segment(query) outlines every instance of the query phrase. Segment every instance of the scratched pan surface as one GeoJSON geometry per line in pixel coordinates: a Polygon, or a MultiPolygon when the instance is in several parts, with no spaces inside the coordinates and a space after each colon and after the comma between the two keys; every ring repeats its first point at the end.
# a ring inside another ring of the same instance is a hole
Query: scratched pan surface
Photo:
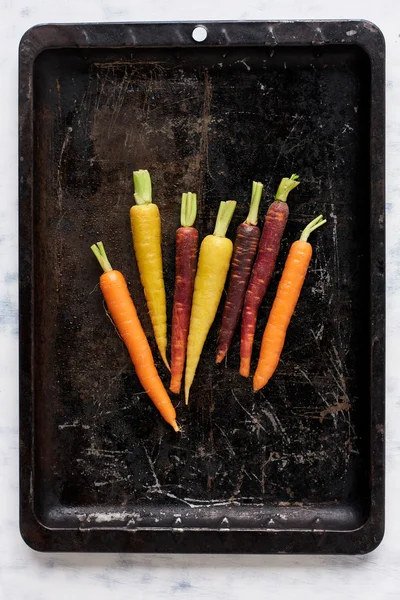
{"type": "Polygon", "coordinates": [[[357,553],[372,550],[383,536],[384,376],[384,284],[383,123],[384,42],[380,32],[367,22],[291,23],[207,23],[208,40],[196,45],[191,36],[194,24],[130,24],[47,26],[32,29],[22,40],[20,51],[20,146],[21,456],[21,532],[27,543],[39,550],[100,551],[251,552],[357,553]],[[328,224],[312,236],[314,255],[277,372],[264,391],[254,396],[249,382],[238,375],[239,337],[237,333],[225,363],[215,366],[216,341],[221,309],[209,334],[187,408],[180,397],[173,398],[183,433],[177,434],[163,422],[139,384],[126,351],[105,312],[98,284],[99,267],[88,247],[102,239],[114,267],[124,272],[165,384],[169,377],[157,353],[132,250],[129,217],[132,194],[131,171],[145,167],[152,173],[154,197],[162,215],[164,267],[170,329],[174,274],[174,242],[182,191],[196,191],[199,197],[198,227],[202,238],[212,230],[220,200],[236,199],[238,204],[229,235],[246,216],[252,178],[266,183],[260,214],[264,215],[282,176],[300,173],[301,185],[290,197],[290,217],[273,281],[261,308],[253,356],[258,356],[261,336],[290,244],[309,220],[322,212],[328,224]]]}

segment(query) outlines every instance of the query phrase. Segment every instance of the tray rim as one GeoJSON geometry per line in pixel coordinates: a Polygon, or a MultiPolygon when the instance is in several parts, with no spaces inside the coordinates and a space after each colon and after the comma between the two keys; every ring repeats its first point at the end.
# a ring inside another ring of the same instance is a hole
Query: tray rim
{"type": "Polygon", "coordinates": [[[372,22],[364,20],[302,20],[258,21],[204,21],[43,24],[33,26],[22,36],[19,47],[19,345],[20,372],[19,377],[20,431],[20,530],[22,538],[33,550],[44,551],[221,553],[267,553],[350,554],[370,552],[378,546],[384,536],[385,370],[385,59],[385,41],[382,31],[372,22]],[[180,47],[301,46],[358,45],[368,54],[371,68],[371,117],[370,140],[371,170],[370,191],[370,253],[371,275],[370,283],[371,349],[371,509],[369,519],[358,529],[349,531],[297,530],[213,530],[105,529],[58,529],[46,527],[36,516],[33,505],[34,433],[33,408],[34,404],[33,319],[33,229],[32,224],[33,192],[33,68],[38,55],[45,50],[68,48],[180,47]],[[195,42],[191,37],[192,29],[203,24],[209,35],[204,43],[195,42]]]}

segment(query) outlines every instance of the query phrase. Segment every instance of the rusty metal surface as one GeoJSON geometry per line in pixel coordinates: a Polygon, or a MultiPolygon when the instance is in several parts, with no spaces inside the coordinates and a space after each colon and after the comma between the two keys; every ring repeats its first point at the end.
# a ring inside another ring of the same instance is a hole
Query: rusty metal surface
{"type": "Polygon", "coordinates": [[[26,541],[38,549],[135,551],[364,552],[377,545],[383,530],[383,373],[384,348],[383,227],[383,78],[383,43],[379,33],[359,23],[319,24],[208,24],[210,41],[203,47],[173,37],[179,31],[184,40],[194,25],[129,25],[47,26],[29,31],[21,46],[21,244],[21,527],[26,541]],[[260,212],[263,216],[281,178],[298,171],[302,182],[289,199],[290,216],[273,280],[261,307],[253,358],[258,355],[261,337],[288,249],[306,223],[321,212],[329,222],[312,237],[314,256],[276,374],[266,388],[256,395],[239,373],[239,336],[237,332],[225,363],[215,365],[216,341],[222,307],[207,340],[187,408],[181,396],[173,399],[183,432],[177,436],[162,420],[138,383],[127,353],[105,312],[98,284],[99,268],[89,249],[91,244],[102,239],[113,267],[124,273],[165,384],[170,379],[158,356],[132,250],[129,217],[132,194],[131,171],[140,167],[149,169],[162,219],[164,270],[170,327],[174,276],[174,243],[182,191],[197,191],[199,202],[197,224],[201,239],[212,230],[219,201],[233,198],[239,202],[229,233],[246,217],[252,178],[266,183],[260,212]],[[340,42],[348,27],[358,45],[340,42]]]}

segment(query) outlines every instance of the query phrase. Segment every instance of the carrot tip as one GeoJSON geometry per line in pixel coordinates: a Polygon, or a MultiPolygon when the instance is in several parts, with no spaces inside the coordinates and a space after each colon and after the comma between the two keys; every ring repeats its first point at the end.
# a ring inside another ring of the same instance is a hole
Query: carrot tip
{"type": "Polygon", "coordinates": [[[222,351],[217,353],[216,362],[216,364],[218,364],[222,362],[226,355],[226,352],[222,351]]]}
{"type": "Polygon", "coordinates": [[[189,396],[192,383],[188,381],[186,375],[185,378],[185,384],[184,391],[185,401],[185,405],[188,405],[189,401],[189,396]]]}
{"type": "Polygon", "coordinates": [[[178,425],[176,421],[177,420],[175,420],[170,423],[173,428],[175,432],[179,432],[180,430],[178,425]]]}
{"type": "Polygon", "coordinates": [[[166,356],[165,352],[161,352],[160,350],[160,354],[163,361],[168,370],[171,371],[171,369],[166,356]]]}
{"type": "Polygon", "coordinates": [[[175,394],[179,394],[181,389],[181,377],[177,376],[176,372],[175,374],[171,374],[171,377],[169,389],[175,394]]]}
{"type": "Polygon", "coordinates": [[[249,377],[250,371],[250,359],[241,359],[240,366],[240,374],[244,377],[249,377]]]}
{"type": "Polygon", "coordinates": [[[254,376],[253,383],[253,391],[256,392],[263,388],[268,382],[268,380],[266,380],[263,378],[255,374],[254,376]]]}

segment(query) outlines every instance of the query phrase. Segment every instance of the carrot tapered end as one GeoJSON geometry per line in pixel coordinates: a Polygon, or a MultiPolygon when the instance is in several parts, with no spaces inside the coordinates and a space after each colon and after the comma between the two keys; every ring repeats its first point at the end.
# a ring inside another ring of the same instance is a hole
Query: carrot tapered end
{"type": "Polygon", "coordinates": [[[253,379],[253,388],[254,392],[256,392],[263,388],[268,382],[268,378],[267,380],[263,377],[259,376],[256,372],[253,379]]]}
{"type": "Polygon", "coordinates": [[[160,354],[163,361],[168,370],[171,371],[171,369],[168,361],[166,355],[165,351],[161,351],[160,349],[160,354]]]}
{"type": "Polygon", "coordinates": [[[170,423],[173,428],[175,432],[179,432],[180,430],[178,425],[175,419],[174,421],[170,423]]]}
{"type": "Polygon", "coordinates": [[[223,359],[224,359],[226,355],[226,351],[222,350],[217,352],[216,363],[217,364],[221,363],[223,359]]]}
{"type": "Polygon", "coordinates": [[[169,387],[170,391],[176,394],[178,394],[180,393],[181,383],[180,379],[173,376],[171,379],[170,385],[169,387]]]}
{"type": "Polygon", "coordinates": [[[185,386],[185,405],[188,405],[189,401],[189,396],[190,386],[188,387],[185,386]]]}
{"type": "Polygon", "coordinates": [[[248,358],[242,358],[240,364],[240,374],[245,377],[249,377],[250,371],[250,359],[248,358]]]}

